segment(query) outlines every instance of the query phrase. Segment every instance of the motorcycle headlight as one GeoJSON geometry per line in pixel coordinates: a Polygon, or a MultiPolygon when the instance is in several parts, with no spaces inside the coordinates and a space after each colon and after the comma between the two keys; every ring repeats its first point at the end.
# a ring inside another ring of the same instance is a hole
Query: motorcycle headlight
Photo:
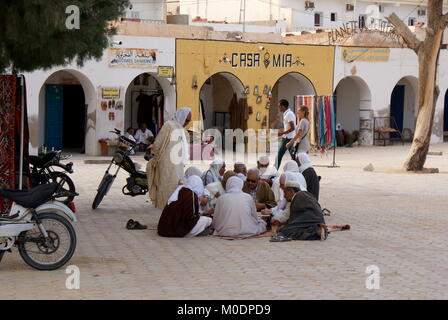
{"type": "Polygon", "coordinates": [[[120,164],[123,160],[123,156],[119,153],[115,153],[113,157],[114,161],[118,164],[120,164]]]}

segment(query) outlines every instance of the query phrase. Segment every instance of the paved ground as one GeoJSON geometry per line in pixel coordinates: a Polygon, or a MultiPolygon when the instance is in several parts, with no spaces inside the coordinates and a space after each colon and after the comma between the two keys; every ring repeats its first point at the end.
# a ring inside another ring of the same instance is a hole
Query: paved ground
{"type": "MultiPolygon", "coordinates": [[[[438,174],[411,174],[398,171],[410,146],[369,147],[338,150],[336,161],[340,168],[316,168],[321,176],[321,204],[332,210],[332,215],[326,219],[328,224],[350,224],[353,230],[332,233],[327,241],[270,243],[267,238],[233,241],[204,237],[189,239],[172,239],[158,237],[155,230],[160,212],[151,205],[144,196],[134,198],[123,196],[121,190],[126,175],[120,176],[99,209],[92,211],[91,204],[106,164],[85,165],[80,155],[74,158],[76,172],[73,176],[80,195],[76,202],[79,220],[76,226],[78,238],[77,250],[70,264],[79,266],[81,273],[81,288],[77,290],[66,290],[66,268],[48,273],[31,270],[21,259],[17,251],[7,255],[0,265],[0,299],[263,299],[411,299],[448,299],[448,212],[447,203],[448,143],[431,146],[431,151],[443,151],[443,156],[429,156],[426,166],[439,168],[442,172],[438,174]],[[366,290],[366,268],[369,264],[380,267],[380,290],[366,290]],[[124,226],[129,217],[149,225],[150,231],[127,231],[124,226]],[[369,163],[374,164],[375,172],[366,172],[361,169],[369,163]]],[[[331,158],[313,157],[314,164],[330,164],[331,158]]],[[[144,159],[138,158],[138,162],[145,164],[144,159]]]]}

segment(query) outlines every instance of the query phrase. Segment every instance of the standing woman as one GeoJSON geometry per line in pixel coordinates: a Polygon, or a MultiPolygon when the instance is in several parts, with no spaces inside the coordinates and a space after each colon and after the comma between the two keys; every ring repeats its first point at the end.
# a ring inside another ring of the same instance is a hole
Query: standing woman
{"type": "Polygon", "coordinates": [[[167,203],[169,197],[177,187],[179,182],[183,178],[185,165],[189,160],[189,147],[187,138],[188,134],[184,129],[191,121],[191,108],[180,108],[175,113],[173,120],[166,121],[156,138],[154,144],[150,146],[151,152],[154,155],[152,159],[148,161],[147,168],[147,172],[149,192],[149,196],[151,200],[157,208],[163,209],[167,203]]]}
{"type": "Polygon", "coordinates": [[[298,145],[296,154],[303,153],[307,153],[311,147],[310,142],[309,136],[310,130],[310,123],[308,119],[309,115],[309,110],[307,106],[301,106],[298,111],[299,121],[298,130],[295,136],[287,143],[286,147],[289,148],[292,146],[295,141],[298,141],[298,145]]]}

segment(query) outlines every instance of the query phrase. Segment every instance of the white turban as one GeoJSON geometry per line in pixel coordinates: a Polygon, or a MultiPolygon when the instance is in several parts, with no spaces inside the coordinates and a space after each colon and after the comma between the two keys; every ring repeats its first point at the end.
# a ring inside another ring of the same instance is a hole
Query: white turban
{"type": "Polygon", "coordinates": [[[226,192],[229,193],[237,193],[242,192],[242,190],[244,183],[241,179],[235,176],[233,176],[227,180],[226,187],[226,192]]]}
{"type": "Polygon", "coordinates": [[[285,186],[289,183],[295,183],[299,185],[301,191],[307,191],[307,186],[306,181],[302,174],[297,172],[285,172],[282,174],[285,178],[285,186]]]}
{"type": "Polygon", "coordinates": [[[174,115],[173,120],[177,122],[178,125],[182,128],[183,128],[186,120],[188,116],[191,112],[191,109],[187,107],[184,107],[177,110],[174,115]]]}
{"type": "Polygon", "coordinates": [[[299,167],[296,161],[292,160],[288,160],[290,161],[287,161],[283,168],[283,171],[286,172],[300,172],[299,167]]]}

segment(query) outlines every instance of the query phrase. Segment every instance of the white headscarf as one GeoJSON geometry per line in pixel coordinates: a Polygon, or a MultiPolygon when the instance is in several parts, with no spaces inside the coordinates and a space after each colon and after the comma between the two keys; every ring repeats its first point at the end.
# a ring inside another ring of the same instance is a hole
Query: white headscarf
{"type": "Polygon", "coordinates": [[[300,165],[299,169],[301,173],[307,169],[313,167],[311,161],[306,153],[299,153],[298,155],[298,159],[301,165],[300,165]]]}
{"type": "Polygon", "coordinates": [[[203,174],[206,175],[208,171],[209,172],[213,175],[213,182],[217,182],[222,180],[222,177],[219,172],[222,167],[223,167],[224,163],[225,162],[221,159],[215,159],[211,164],[209,170],[208,170],[203,174]]]}
{"type": "Polygon", "coordinates": [[[290,161],[287,161],[283,168],[283,171],[286,172],[300,172],[299,167],[296,161],[292,160],[288,160],[290,161]]]}
{"type": "Polygon", "coordinates": [[[300,187],[301,191],[306,191],[307,189],[306,181],[302,174],[297,172],[284,172],[283,174],[285,178],[285,186],[288,182],[292,183],[290,182],[298,183],[300,187]]]}
{"type": "Polygon", "coordinates": [[[234,176],[230,178],[229,178],[226,184],[226,192],[229,193],[238,193],[242,192],[242,190],[244,183],[241,179],[235,176],[234,176]]]}
{"type": "Polygon", "coordinates": [[[185,184],[188,178],[192,176],[196,176],[201,177],[202,175],[202,173],[200,169],[192,166],[185,170],[184,176],[181,181],[182,184],[185,184]]]}
{"type": "Polygon", "coordinates": [[[199,197],[203,195],[204,193],[204,188],[202,180],[197,176],[195,175],[188,177],[184,185],[179,185],[170,197],[167,202],[167,205],[169,205],[173,202],[177,201],[179,193],[182,188],[186,188],[191,190],[199,197]]]}
{"type": "Polygon", "coordinates": [[[184,128],[184,125],[186,120],[188,116],[191,112],[191,109],[187,107],[184,107],[177,110],[176,111],[174,115],[173,120],[181,127],[179,128],[184,128]]]}
{"type": "Polygon", "coordinates": [[[184,107],[179,109],[175,112],[173,119],[181,130],[182,148],[182,152],[183,156],[182,159],[182,163],[185,164],[189,162],[190,158],[189,149],[189,145],[184,127],[185,122],[188,116],[191,112],[191,108],[184,107]]]}

